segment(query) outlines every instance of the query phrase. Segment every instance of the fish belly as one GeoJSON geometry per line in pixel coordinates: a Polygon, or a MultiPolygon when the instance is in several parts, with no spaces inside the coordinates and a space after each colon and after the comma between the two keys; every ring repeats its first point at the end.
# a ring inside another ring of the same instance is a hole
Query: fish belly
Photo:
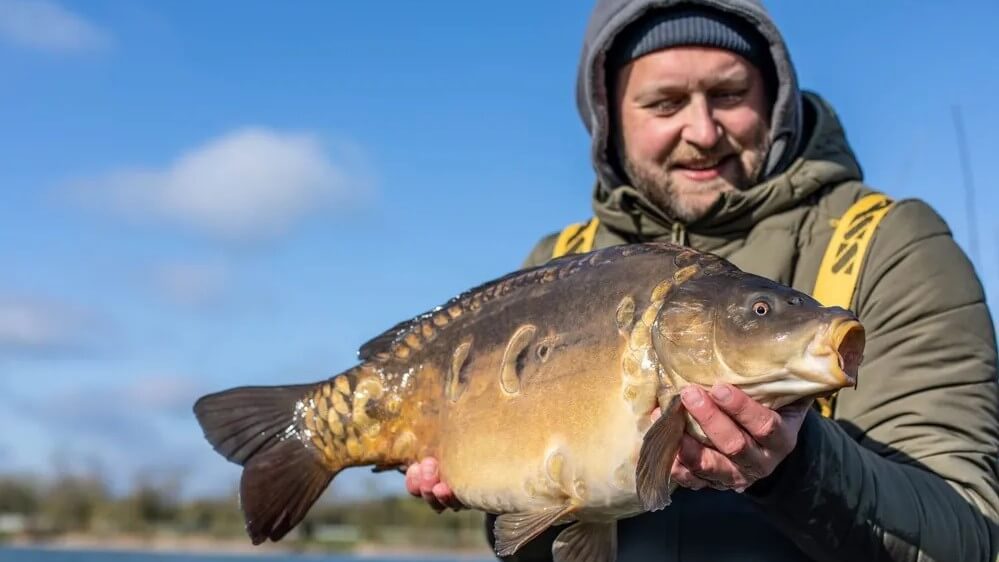
{"type": "Polygon", "coordinates": [[[465,505],[493,513],[508,513],[530,511],[553,505],[574,504],[578,509],[574,517],[584,520],[615,519],[642,511],[635,489],[635,469],[644,433],[650,424],[647,413],[654,405],[650,403],[637,408],[623,397],[620,390],[597,386],[596,390],[559,401],[540,391],[536,395],[494,400],[490,408],[456,409],[444,425],[440,455],[443,479],[465,505]]]}

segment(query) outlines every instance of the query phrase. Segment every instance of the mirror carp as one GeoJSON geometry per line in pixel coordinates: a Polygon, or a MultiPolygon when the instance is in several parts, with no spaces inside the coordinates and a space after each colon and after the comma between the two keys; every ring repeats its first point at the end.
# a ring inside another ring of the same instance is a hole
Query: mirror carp
{"type": "Polygon", "coordinates": [[[466,507],[497,514],[495,553],[508,556],[552,525],[576,522],[561,532],[554,545],[556,560],[613,560],[618,519],[667,507],[676,484],[670,481],[670,471],[684,432],[705,437],[683,408],[678,392],[687,385],[732,384],[772,409],[855,385],[865,343],[864,328],[853,314],[838,307],[826,308],[804,293],[742,271],[717,256],[662,242],[618,246],[560,258],[538,267],[515,272],[465,292],[433,310],[399,324],[360,347],[358,364],[331,378],[303,385],[235,388],[200,398],[193,409],[208,441],[225,458],[243,466],[239,497],[252,543],[279,540],[295,527],[341,469],[372,464],[376,470],[403,468],[429,455],[440,459],[440,477],[466,507]],[[650,414],[658,406],[662,414],[653,424],[650,414]]]}

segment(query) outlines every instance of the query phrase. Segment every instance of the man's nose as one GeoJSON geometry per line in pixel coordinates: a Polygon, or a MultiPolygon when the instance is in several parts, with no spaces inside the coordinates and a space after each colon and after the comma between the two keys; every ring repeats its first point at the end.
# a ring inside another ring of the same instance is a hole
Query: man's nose
{"type": "Polygon", "coordinates": [[[684,141],[703,149],[709,149],[717,144],[721,136],[721,127],[712,115],[709,105],[703,100],[695,100],[687,106],[686,122],[681,135],[684,141]]]}

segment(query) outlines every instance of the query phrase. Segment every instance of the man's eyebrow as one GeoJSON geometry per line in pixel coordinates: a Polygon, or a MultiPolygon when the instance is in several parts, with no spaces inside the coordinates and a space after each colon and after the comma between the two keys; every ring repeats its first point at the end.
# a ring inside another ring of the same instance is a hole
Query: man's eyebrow
{"type": "Polygon", "coordinates": [[[708,86],[739,84],[752,84],[752,73],[743,68],[736,67],[725,70],[715,75],[708,86]]]}
{"type": "MultiPolygon", "coordinates": [[[[697,83],[697,87],[710,87],[721,84],[744,83],[751,83],[753,74],[746,69],[738,66],[733,66],[721,70],[705,77],[697,83]]],[[[678,77],[663,77],[648,85],[641,93],[656,92],[670,93],[679,90],[687,90],[690,82],[686,78],[678,77]]]]}
{"type": "Polygon", "coordinates": [[[687,83],[681,80],[659,80],[636,91],[636,97],[640,97],[658,94],[664,94],[683,93],[688,90],[687,83]]]}
{"type": "MultiPolygon", "coordinates": [[[[690,90],[687,81],[664,79],[651,84],[644,88],[635,91],[633,99],[639,100],[659,95],[687,94],[690,90]]],[[[749,87],[752,83],[752,77],[747,73],[739,73],[726,76],[721,76],[714,79],[703,81],[696,86],[705,89],[740,87],[749,87]]]]}

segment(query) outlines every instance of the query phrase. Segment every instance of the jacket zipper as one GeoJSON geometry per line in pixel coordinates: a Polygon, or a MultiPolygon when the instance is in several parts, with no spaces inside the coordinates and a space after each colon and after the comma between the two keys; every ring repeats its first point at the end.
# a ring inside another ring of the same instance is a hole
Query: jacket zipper
{"type": "Polygon", "coordinates": [[[682,246],[686,246],[686,232],[685,228],[682,224],[678,222],[674,222],[672,225],[671,240],[672,243],[682,246]]]}

